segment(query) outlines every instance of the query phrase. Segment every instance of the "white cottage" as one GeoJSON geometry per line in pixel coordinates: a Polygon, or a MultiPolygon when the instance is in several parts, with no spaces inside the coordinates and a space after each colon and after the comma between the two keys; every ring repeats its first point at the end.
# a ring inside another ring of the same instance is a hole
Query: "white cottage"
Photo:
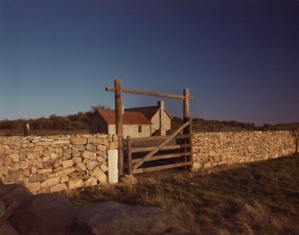
{"type": "MultiPolygon", "coordinates": [[[[157,106],[145,107],[141,107],[135,108],[125,109],[123,115],[123,135],[125,138],[130,135],[133,138],[142,137],[146,137],[150,136],[154,134],[161,135],[166,135],[169,130],[171,130],[171,122],[172,118],[165,108],[163,101],[159,101],[157,106]]],[[[94,134],[99,133],[114,134],[116,133],[115,120],[115,111],[111,110],[96,110],[94,114],[89,123],[90,134],[94,134]]]]}

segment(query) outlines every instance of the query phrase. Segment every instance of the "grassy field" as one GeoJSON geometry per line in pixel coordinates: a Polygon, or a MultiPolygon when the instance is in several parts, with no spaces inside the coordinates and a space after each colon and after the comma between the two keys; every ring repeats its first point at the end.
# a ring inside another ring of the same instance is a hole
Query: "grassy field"
{"type": "Polygon", "coordinates": [[[182,222],[182,226],[189,231],[202,234],[299,234],[299,155],[255,163],[222,167],[193,173],[177,169],[137,175],[138,183],[134,185],[126,185],[121,183],[114,185],[107,185],[75,191],[67,195],[74,204],[85,207],[93,203],[103,201],[113,201],[132,205],[157,206],[175,214],[182,222]]]}

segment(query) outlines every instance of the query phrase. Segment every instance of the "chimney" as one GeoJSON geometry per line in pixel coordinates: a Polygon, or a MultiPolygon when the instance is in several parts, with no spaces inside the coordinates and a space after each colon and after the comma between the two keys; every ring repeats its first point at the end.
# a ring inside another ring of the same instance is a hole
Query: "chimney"
{"type": "Polygon", "coordinates": [[[164,110],[164,101],[158,101],[158,107],[162,110],[164,110]]]}
{"type": "Polygon", "coordinates": [[[125,108],[126,107],[122,106],[122,114],[124,114],[125,108]]]}

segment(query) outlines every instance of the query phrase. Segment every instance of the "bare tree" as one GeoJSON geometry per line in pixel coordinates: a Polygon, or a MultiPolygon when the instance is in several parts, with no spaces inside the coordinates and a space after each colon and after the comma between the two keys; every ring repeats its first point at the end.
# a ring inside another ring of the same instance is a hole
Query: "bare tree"
{"type": "Polygon", "coordinates": [[[110,110],[110,107],[106,105],[92,105],[91,108],[92,113],[93,112],[97,110],[110,110]]]}

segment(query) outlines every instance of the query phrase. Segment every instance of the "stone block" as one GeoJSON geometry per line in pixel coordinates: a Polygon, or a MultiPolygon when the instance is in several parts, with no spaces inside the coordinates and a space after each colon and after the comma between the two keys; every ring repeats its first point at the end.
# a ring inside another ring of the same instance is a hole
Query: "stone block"
{"type": "Polygon", "coordinates": [[[14,154],[16,153],[12,154],[11,153],[10,158],[11,158],[13,162],[19,162],[20,160],[19,158],[19,154],[14,154]]]}
{"type": "Polygon", "coordinates": [[[83,182],[83,187],[88,187],[97,185],[97,179],[91,176],[90,178],[83,182]]]}
{"type": "Polygon", "coordinates": [[[50,153],[50,156],[52,160],[55,159],[59,158],[58,157],[58,154],[53,152],[54,153],[50,153]]]}
{"type": "Polygon", "coordinates": [[[108,150],[107,149],[107,146],[99,144],[98,146],[97,144],[97,150],[104,151],[108,150]]]}
{"type": "Polygon", "coordinates": [[[75,165],[75,171],[86,171],[86,165],[82,163],[79,163],[75,165]]]}
{"type": "Polygon", "coordinates": [[[42,162],[47,162],[51,159],[50,156],[43,156],[42,158],[42,162]]]}
{"type": "Polygon", "coordinates": [[[30,183],[40,182],[45,180],[48,178],[44,175],[36,174],[31,174],[29,177],[29,183],[30,183]]]}
{"type": "Polygon", "coordinates": [[[73,157],[73,162],[74,164],[81,163],[82,162],[82,158],[80,157],[73,157]]]}
{"type": "Polygon", "coordinates": [[[73,148],[74,150],[81,151],[81,152],[85,151],[85,146],[83,145],[74,145],[73,148]]]}
{"type": "Polygon", "coordinates": [[[48,146],[53,144],[53,142],[51,141],[40,141],[42,142],[37,142],[36,145],[39,146],[48,146]]]}
{"type": "Polygon", "coordinates": [[[216,162],[220,162],[221,161],[221,157],[218,155],[219,156],[214,156],[214,161],[216,162]]]}
{"type": "Polygon", "coordinates": [[[43,175],[52,174],[53,170],[54,169],[39,169],[38,171],[38,175],[39,174],[43,175]]]}
{"type": "Polygon", "coordinates": [[[69,155],[73,154],[72,153],[72,149],[71,148],[67,148],[64,150],[64,154],[69,155]]]}
{"type": "Polygon", "coordinates": [[[27,161],[21,161],[20,163],[20,167],[19,165],[20,169],[27,169],[29,166],[29,162],[27,161]]]}
{"type": "Polygon", "coordinates": [[[10,170],[13,171],[17,171],[21,168],[19,168],[20,164],[17,162],[13,163],[10,165],[10,170]]]}
{"type": "Polygon", "coordinates": [[[41,159],[38,159],[37,163],[36,164],[37,168],[42,169],[44,169],[44,167],[43,163],[41,159]]]}
{"type": "Polygon", "coordinates": [[[218,165],[224,165],[228,162],[225,160],[223,161],[218,162],[218,165]]]}
{"type": "Polygon", "coordinates": [[[5,149],[3,144],[0,143],[0,156],[3,152],[4,154],[5,149]]]}
{"type": "Polygon", "coordinates": [[[107,183],[107,177],[105,173],[97,166],[90,171],[90,175],[95,177],[99,182],[103,184],[107,183]]]}
{"type": "Polygon", "coordinates": [[[35,146],[33,149],[33,151],[37,151],[40,152],[44,150],[44,147],[42,146],[35,146]]]}
{"type": "Polygon", "coordinates": [[[83,156],[83,158],[93,160],[97,159],[96,158],[96,153],[88,151],[84,151],[83,156]]]}
{"type": "Polygon", "coordinates": [[[51,169],[58,167],[59,165],[59,160],[57,159],[54,159],[50,160],[46,162],[43,163],[44,167],[45,168],[49,168],[47,169],[53,168],[51,169]]]}
{"type": "Polygon", "coordinates": [[[55,140],[52,138],[41,138],[40,141],[45,142],[52,142],[55,140]]]}
{"type": "Polygon", "coordinates": [[[114,142],[118,142],[118,138],[119,140],[118,135],[113,135],[113,138],[112,138],[114,142]]]}
{"type": "Polygon", "coordinates": [[[207,168],[208,168],[212,167],[212,163],[211,162],[207,162],[203,164],[204,169],[207,168]]]}
{"type": "Polygon", "coordinates": [[[103,164],[100,165],[101,170],[105,173],[106,171],[107,173],[109,169],[108,169],[107,165],[103,164]]]}
{"type": "Polygon", "coordinates": [[[67,176],[69,176],[71,180],[76,180],[85,178],[85,176],[86,172],[82,171],[76,171],[74,172],[69,175],[67,176]]]}
{"type": "Polygon", "coordinates": [[[105,158],[102,156],[98,156],[97,159],[97,161],[104,163],[108,162],[107,161],[106,158],[105,158]]]}
{"type": "Polygon", "coordinates": [[[68,188],[70,189],[74,189],[83,187],[84,183],[83,185],[83,180],[72,180],[68,182],[68,188]]]}
{"type": "Polygon", "coordinates": [[[27,154],[27,158],[30,159],[36,159],[40,157],[40,153],[38,152],[28,152],[27,154]]]}
{"type": "Polygon", "coordinates": [[[192,168],[192,170],[196,170],[201,169],[201,163],[195,162],[194,161],[192,168]]]}
{"type": "Polygon", "coordinates": [[[64,169],[58,172],[58,173],[60,177],[67,176],[72,173],[75,172],[75,168],[73,167],[69,167],[71,168],[64,169]]]}
{"type": "Polygon", "coordinates": [[[98,165],[98,162],[94,161],[88,161],[86,164],[86,166],[88,170],[92,170],[94,167],[98,165]]]}
{"type": "Polygon", "coordinates": [[[69,181],[69,177],[67,176],[63,176],[62,178],[61,176],[60,183],[64,183],[69,181]]]}
{"type": "Polygon", "coordinates": [[[38,194],[46,194],[50,193],[50,188],[42,188],[44,189],[40,189],[37,193],[38,194]]]}
{"type": "Polygon", "coordinates": [[[63,144],[67,145],[70,144],[70,140],[56,140],[52,143],[57,144],[63,144]]]}
{"type": "Polygon", "coordinates": [[[48,179],[41,183],[41,189],[45,188],[49,188],[49,187],[57,185],[60,181],[60,177],[54,177],[56,178],[52,178],[48,179]]]}
{"type": "Polygon", "coordinates": [[[109,140],[107,139],[103,139],[103,143],[101,143],[108,147],[110,144],[109,140]]]}
{"type": "Polygon", "coordinates": [[[70,160],[71,159],[71,155],[69,154],[63,154],[63,160],[70,160]]]}
{"type": "Polygon", "coordinates": [[[39,171],[38,170],[36,167],[32,166],[31,169],[31,174],[35,174],[39,171]]]}
{"type": "Polygon", "coordinates": [[[50,187],[50,192],[52,193],[66,190],[68,189],[65,183],[61,183],[50,187]]]}
{"type": "MultiPolygon", "coordinates": [[[[107,152],[105,151],[98,151],[95,153],[99,156],[103,156],[101,157],[107,158],[106,155],[107,157],[107,152]]],[[[109,150],[108,149],[108,151],[109,151],[109,150]]]]}
{"type": "Polygon", "coordinates": [[[48,176],[47,174],[48,178],[58,177],[59,175],[58,176],[58,171],[55,171],[56,168],[54,168],[52,174],[48,174],[48,176]]]}
{"type": "Polygon", "coordinates": [[[13,153],[13,150],[9,148],[5,150],[5,152],[8,156],[9,155],[13,153]]]}
{"type": "Polygon", "coordinates": [[[11,165],[12,161],[11,157],[8,155],[7,155],[3,158],[3,162],[4,166],[8,166],[11,165]]]}
{"type": "Polygon", "coordinates": [[[103,139],[104,138],[100,138],[94,137],[93,136],[89,138],[88,142],[91,144],[102,144],[104,142],[103,139]]]}
{"type": "Polygon", "coordinates": [[[72,155],[73,159],[75,157],[81,157],[82,153],[77,151],[73,152],[72,151],[72,155]]]}
{"type": "Polygon", "coordinates": [[[29,183],[24,186],[29,190],[29,191],[33,193],[38,192],[41,188],[41,183],[39,182],[35,182],[33,183],[29,183]]]}
{"type": "Polygon", "coordinates": [[[96,151],[96,146],[92,144],[87,144],[86,147],[87,152],[88,151],[92,151],[92,152],[96,151]]]}
{"type": "Polygon", "coordinates": [[[29,169],[22,169],[22,181],[26,180],[24,179],[27,178],[30,174],[30,173],[29,169]]]}
{"type": "Polygon", "coordinates": [[[20,154],[20,161],[22,161],[26,159],[27,157],[27,152],[25,151],[21,151],[20,154]]]}
{"type": "Polygon", "coordinates": [[[63,169],[65,169],[73,166],[73,160],[65,160],[67,161],[62,161],[63,169]]]}
{"type": "Polygon", "coordinates": [[[74,145],[85,145],[87,142],[87,138],[85,138],[77,136],[71,136],[70,139],[70,143],[74,145]]]}
{"type": "Polygon", "coordinates": [[[117,149],[119,147],[119,143],[117,142],[111,142],[110,147],[110,149],[117,149]]]}

